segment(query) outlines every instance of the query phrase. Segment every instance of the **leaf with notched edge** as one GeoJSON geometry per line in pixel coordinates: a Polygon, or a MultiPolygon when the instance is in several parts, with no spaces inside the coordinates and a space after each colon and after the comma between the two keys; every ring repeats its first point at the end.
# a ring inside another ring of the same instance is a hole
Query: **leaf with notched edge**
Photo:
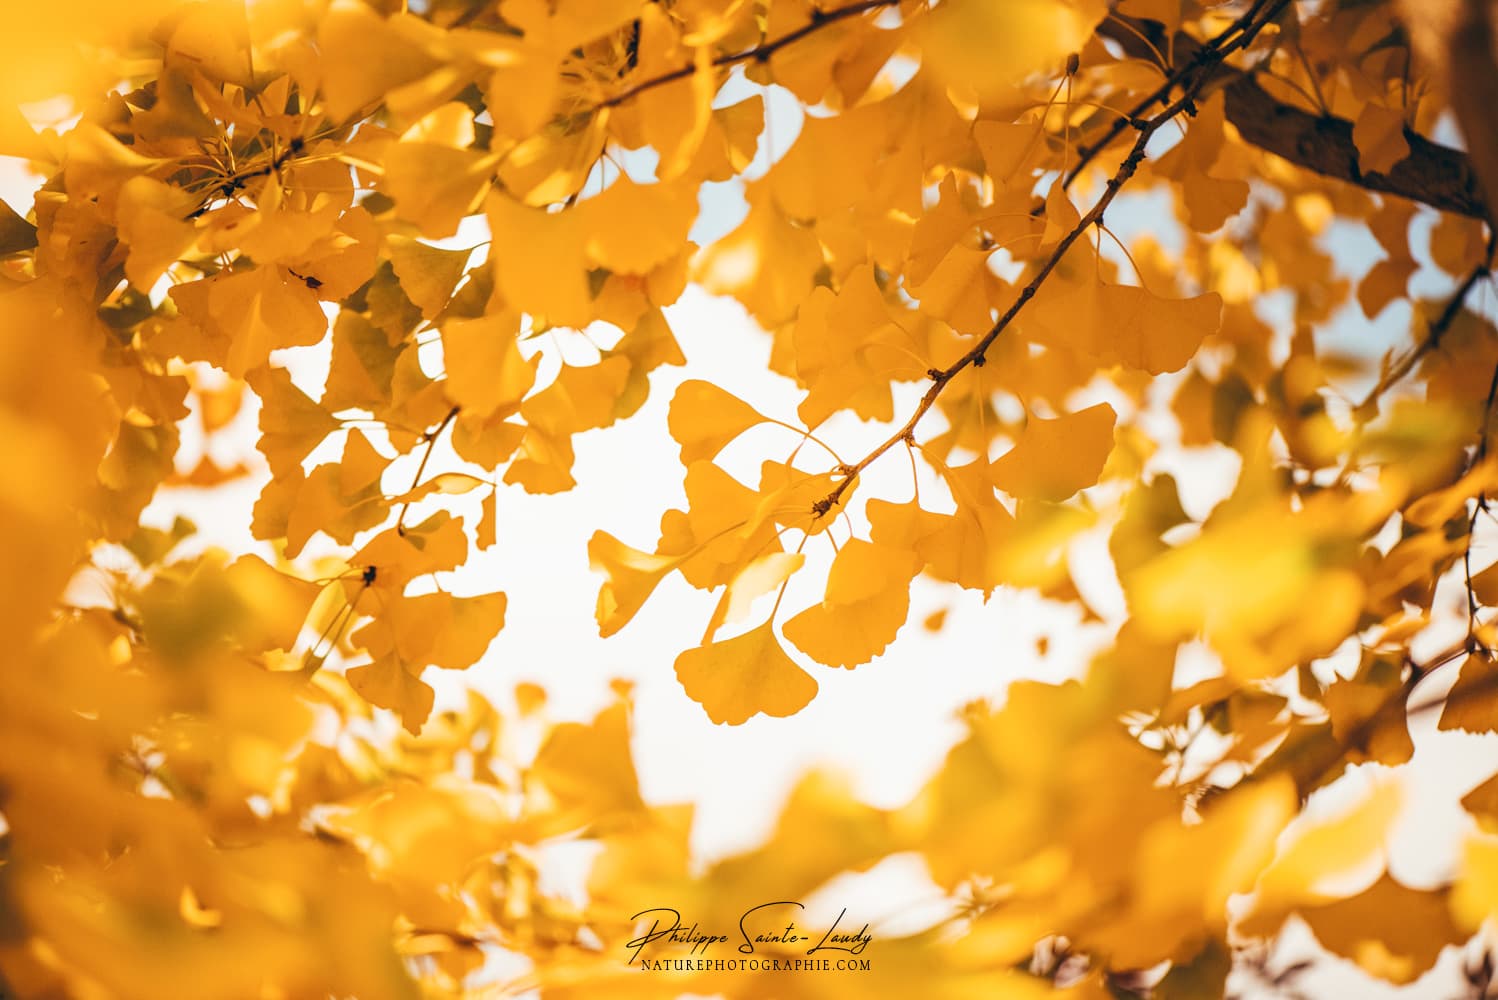
{"type": "Polygon", "coordinates": [[[766,623],[739,636],[687,650],[678,656],[675,666],[676,674],[687,694],[701,704],[714,723],[740,725],[758,713],[782,718],[793,715],[809,703],[818,690],[817,682],[786,655],[774,633],[772,622],[766,623]]]}
{"type": "Polygon", "coordinates": [[[422,667],[409,668],[392,655],[383,657],[369,664],[349,668],[346,674],[349,683],[359,695],[372,704],[398,712],[403,727],[413,735],[418,734],[431,713],[434,701],[434,690],[419,678],[422,667]]]}
{"type": "Polygon", "coordinates": [[[1498,731],[1498,665],[1491,656],[1483,653],[1472,653],[1462,664],[1458,678],[1447,695],[1438,724],[1439,731],[1458,729],[1472,733],[1485,733],[1498,731]]]}
{"type": "Polygon", "coordinates": [[[626,545],[606,532],[598,531],[589,539],[588,548],[590,568],[607,576],[597,597],[596,616],[601,637],[613,635],[627,624],[639,610],[662,579],[681,562],[681,557],[646,553],[626,545]]]}
{"type": "Polygon", "coordinates": [[[670,433],[680,446],[681,461],[686,466],[700,460],[712,460],[720,450],[750,427],[763,423],[768,419],[748,404],[710,382],[693,379],[681,383],[671,401],[668,419],[670,433]]]}
{"type": "Polygon", "coordinates": [[[1096,484],[1113,446],[1116,414],[1110,405],[1102,403],[1055,419],[1032,418],[1013,448],[990,464],[990,472],[995,486],[1018,498],[1063,501],[1082,489],[1096,484]]]}
{"type": "Polygon", "coordinates": [[[824,602],[806,609],[785,623],[783,630],[785,637],[813,659],[828,666],[851,667],[865,663],[884,651],[906,621],[910,602],[909,585],[920,568],[920,561],[910,550],[854,539],[845,542],[832,564],[824,602]]]}

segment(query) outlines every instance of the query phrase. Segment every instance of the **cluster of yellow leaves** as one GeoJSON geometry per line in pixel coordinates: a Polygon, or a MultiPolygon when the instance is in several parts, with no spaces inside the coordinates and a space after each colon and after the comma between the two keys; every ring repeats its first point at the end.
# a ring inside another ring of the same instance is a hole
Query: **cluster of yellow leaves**
{"type": "Polygon", "coordinates": [[[1362,172],[1393,171],[1444,107],[1386,5],[1231,7],[1230,15],[1172,1],[667,0],[257,0],[66,1],[0,13],[0,148],[47,176],[31,206],[0,206],[0,622],[11,646],[0,696],[0,993],[79,997],[472,996],[487,990],[496,951],[510,952],[544,996],[910,996],[1098,996],[1142,982],[1164,997],[1220,994],[1233,963],[1298,915],[1327,950],[1397,984],[1415,980],[1495,914],[1498,792],[1489,780],[1463,800],[1481,830],[1448,884],[1415,889],[1387,871],[1392,783],[1328,820],[1315,795],[1353,766],[1396,768],[1411,761],[1410,696],[1429,674],[1457,672],[1438,729],[1498,732],[1493,625],[1498,579],[1473,543],[1498,478],[1489,451],[1498,333],[1478,310],[1415,303],[1416,345],[1377,366],[1328,348],[1326,331],[1353,296],[1370,319],[1403,298],[1424,263],[1459,277],[1483,261],[1482,227],[1306,175],[1242,142],[1223,94],[1195,94],[1170,33],[1215,46],[1248,24],[1263,37],[1240,61],[1285,100],[1346,120],[1362,172]],[[1103,534],[1127,616],[1079,684],[1012,686],[1002,707],[969,710],[964,738],[912,803],[876,810],[822,775],[800,784],[765,845],[702,870],[690,853],[691,809],[645,803],[632,765],[627,697],[586,723],[549,720],[540,691],[522,686],[508,715],[474,693],[463,711],[438,711],[428,670],[475,665],[503,630],[506,594],[450,592],[451,573],[503,537],[503,490],[551,494],[573,487],[574,437],[636,414],[661,367],[687,363],[665,312],[691,279],[737,300],[771,337],[770,367],[804,393],[784,420],[697,378],[677,385],[666,423],[684,466],[685,509],[666,511],[648,550],[599,529],[588,543],[602,636],[625,628],[670,573],[714,595],[700,642],[676,656],[675,677],[715,723],[794,715],[818,693],[817,671],[864,666],[896,642],[919,576],[982,593],[1026,587],[1098,621],[1074,553],[1103,534]],[[795,899],[896,855],[917,855],[952,905],[944,923],[872,948],[875,973],[859,980],[711,972],[642,976],[625,962],[643,902],[668,903],[717,928],[768,897],[795,899]],[[266,476],[249,525],[257,550],[225,554],[160,518],[175,488],[212,488],[254,471],[197,445],[247,426],[253,409],[266,476]],[[1228,448],[1240,459],[1231,495],[1188,514],[1169,451],[1228,448]],[[1325,245],[1333,225],[1363,224],[1386,256],[1354,284],[1325,245]],[[1187,92],[1181,134],[1122,160],[1133,126],[1149,137],[1162,77],[1187,92]],[[726,235],[696,247],[705,184],[740,189],[746,212],[726,235]],[[892,424],[886,444],[849,465],[821,438],[851,418],[892,424]],[[585,898],[554,890],[544,870],[552,849],[581,842],[592,852],[585,898]],[[900,450],[928,495],[867,495],[861,473],[900,450]],[[796,438],[743,476],[723,456],[748,430],[771,426],[796,438]],[[1447,653],[1417,660],[1451,616],[1447,591],[1459,577],[1467,634],[1447,653]],[[1113,231],[1162,204],[1177,217],[1158,239],[1113,231]],[[787,149],[767,109],[788,94],[806,111],[787,149]],[[1158,58],[1128,59],[1098,37],[1118,21],[1158,58]],[[1180,666],[1195,639],[1213,662],[1205,677],[1180,666]],[[547,346],[563,331],[591,349],[563,358],[547,346]],[[780,614],[797,573],[816,597],[780,614]],[[1039,944],[1077,959],[1045,968],[1039,944]],[[1384,405],[1405,378],[1423,390],[1384,405]]]}

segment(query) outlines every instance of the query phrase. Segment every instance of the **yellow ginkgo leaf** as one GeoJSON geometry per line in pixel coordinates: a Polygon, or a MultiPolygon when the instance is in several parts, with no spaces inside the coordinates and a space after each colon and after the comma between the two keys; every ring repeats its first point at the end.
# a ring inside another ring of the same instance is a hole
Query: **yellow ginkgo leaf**
{"type": "Polygon", "coordinates": [[[341,309],[334,323],[329,371],[322,399],[322,406],[332,412],[355,407],[378,412],[390,398],[397,360],[407,346],[403,343],[392,346],[386,333],[365,316],[350,309],[341,309]]]}
{"type": "Polygon", "coordinates": [[[805,563],[804,556],[799,553],[768,552],[752,560],[730,580],[714,610],[704,637],[710,640],[722,625],[739,621],[748,615],[754,601],[780,586],[805,563]]]}
{"type": "Polygon", "coordinates": [[[507,314],[491,314],[479,318],[449,320],[442,328],[444,365],[447,372],[446,389],[449,396],[470,418],[498,416],[502,419],[516,413],[524,396],[533,387],[539,359],[524,360],[519,351],[519,328],[515,316],[507,314]]]}
{"type": "Polygon", "coordinates": [[[768,621],[753,630],[729,639],[686,650],[676,659],[675,668],[678,679],[689,696],[701,704],[714,723],[740,725],[758,713],[782,718],[793,715],[809,703],[818,690],[817,682],[786,655],[773,631],[773,622],[768,621]]]}
{"type": "Polygon", "coordinates": [[[875,183],[876,172],[886,165],[881,162],[889,147],[900,140],[897,122],[886,106],[874,105],[826,117],[808,117],[794,145],[767,175],[778,205],[794,219],[829,219],[853,206],[867,188],[875,183]]]}
{"type": "Polygon", "coordinates": [[[609,137],[610,111],[605,109],[585,116],[557,116],[539,130],[529,135],[504,154],[498,170],[504,189],[525,204],[539,207],[566,201],[581,191],[609,137]]]}
{"type": "Polygon", "coordinates": [[[1275,839],[1293,817],[1296,803],[1293,782],[1283,775],[1261,783],[1242,785],[1213,802],[1200,823],[1185,826],[1175,815],[1156,822],[1141,843],[1135,875],[1134,915],[1117,925],[1124,939],[1117,944],[1121,963],[1153,962],[1163,955],[1179,958],[1178,949],[1199,939],[1203,932],[1220,933],[1226,924],[1228,899],[1234,894],[1248,891],[1272,856],[1275,839]],[[1149,934],[1134,933],[1140,926],[1152,928],[1149,934]]]}
{"type": "Polygon", "coordinates": [[[1109,284],[1098,277],[1091,248],[1077,244],[1057,271],[1058,279],[1045,283],[1021,321],[1028,334],[1039,342],[1078,352],[1102,365],[1121,365],[1155,374],[1178,371],[1194,356],[1204,337],[1217,332],[1222,323],[1223,300],[1215,291],[1187,299],[1165,299],[1139,287],[1109,284]]]}
{"type": "Polygon", "coordinates": [[[66,153],[63,174],[68,192],[76,197],[111,197],[129,180],[148,171],[160,162],[124,144],[98,124],[84,121],[68,132],[65,139],[66,153]]]}
{"type": "Polygon", "coordinates": [[[1461,798],[1461,804],[1485,833],[1498,833],[1498,773],[1478,785],[1461,798]]]}
{"type": "Polygon", "coordinates": [[[486,480],[468,473],[458,472],[446,472],[431,477],[410,490],[391,498],[391,505],[413,503],[435,495],[461,495],[491,484],[486,480]]]}
{"type": "Polygon", "coordinates": [[[626,176],[621,176],[605,192],[582,203],[579,207],[586,231],[586,250],[592,262],[613,272],[643,275],[674,256],[685,242],[697,214],[696,188],[682,183],[636,184],[626,176]]]}
{"type": "Polygon", "coordinates": [[[590,568],[607,576],[597,597],[596,616],[601,636],[607,637],[617,632],[633,618],[662,579],[682,561],[680,557],[647,553],[628,546],[606,532],[598,531],[589,539],[588,548],[590,568]]]}
{"type": "Polygon", "coordinates": [[[454,236],[463,218],[477,211],[485,194],[497,159],[490,155],[433,142],[402,141],[390,145],[384,156],[384,188],[395,202],[400,216],[417,226],[423,235],[435,239],[454,236]]]}
{"type": "Polygon", "coordinates": [[[282,275],[276,267],[264,266],[212,278],[207,302],[208,320],[229,340],[224,369],[237,377],[266,362],[274,349],[315,344],[322,339],[327,329],[328,321],[313,291],[299,280],[282,275]]]}
{"type": "MultiPolygon", "coordinates": [[[[765,125],[764,100],[761,95],[755,94],[739,102],[714,109],[706,143],[712,145],[720,142],[727,176],[742,170],[756,158],[759,138],[765,125]]],[[[728,179],[717,173],[709,173],[708,180],[728,179]]]]}
{"type": "Polygon", "coordinates": [[[612,424],[617,417],[617,404],[627,384],[631,361],[625,355],[612,355],[592,365],[563,365],[552,384],[521,403],[520,412],[530,424],[557,435],[567,435],[612,424]]]}
{"type": "Polygon", "coordinates": [[[575,456],[570,435],[551,431],[541,426],[533,425],[524,429],[518,451],[506,471],[503,482],[521,485],[528,493],[547,494],[569,490],[575,483],[571,471],[575,456]]]}
{"type": "Polygon", "coordinates": [[[415,239],[392,236],[387,238],[390,261],[402,288],[413,303],[420,308],[425,319],[433,319],[446,306],[454,290],[466,272],[470,251],[462,249],[452,250],[434,247],[415,239]]]}
{"type": "Polygon", "coordinates": [[[603,360],[618,356],[627,359],[629,363],[627,381],[614,404],[614,417],[623,419],[634,415],[645,402],[650,392],[649,374],[662,365],[685,365],[686,359],[662,311],[657,308],[648,308],[633,324],[627,324],[626,336],[611,350],[603,352],[603,360]]]}
{"type": "Polygon", "coordinates": [[[1471,588],[1473,594],[1481,605],[1488,607],[1498,606],[1498,562],[1472,575],[1471,588]]]}
{"type": "Polygon", "coordinates": [[[117,226],[120,237],[131,249],[125,264],[126,275],[134,287],[148,293],[171,265],[188,252],[196,237],[195,227],[184,219],[195,203],[180,190],[150,177],[136,176],[127,181],[120,190],[117,206],[117,226]]]}
{"type": "Polygon", "coordinates": [[[1457,729],[1473,733],[1486,733],[1498,731],[1498,665],[1490,654],[1472,653],[1463,662],[1457,680],[1447,694],[1438,725],[1441,731],[1457,729]]]}
{"type": "Polygon", "coordinates": [[[273,473],[281,475],[300,470],[303,459],[329,434],[338,429],[339,422],[297,387],[285,368],[263,367],[247,373],[246,380],[261,401],[259,420],[260,438],[256,446],[266,457],[273,473]]]}
{"type": "Polygon", "coordinates": [[[973,137],[980,150],[990,178],[997,184],[1006,185],[1028,182],[1031,171],[1045,151],[1045,133],[1039,122],[1027,123],[978,120],[973,127],[973,137]]]}
{"type": "Polygon", "coordinates": [[[506,411],[502,409],[494,415],[482,417],[464,411],[460,413],[454,423],[452,438],[453,450],[463,459],[489,470],[494,470],[511,457],[523,442],[527,429],[524,425],[500,416],[506,411]]]}
{"type": "MultiPolygon", "coordinates": [[[[0,259],[38,246],[37,227],[19,214],[7,203],[0,199],[0,259]]],[[[125,226],[121,219],[121,238],[129,242],[124,231],[125,226]]]]}
{"type": "Polygon", "coordinates": [[[476,859],[502,849],[509,842],[510,825],[508,812],[496,789],[445,774],[436,784],[406,780],[329,808],[318,821],[329,830],[364,846],[377,870],[404,889],[429,891],[458,883],[476,859]]]}
{"type": "Polygon", "coordinates": [[[1400,788],[1395,782],[1379,782],[1356,806],[1329,820],[1310,824],[1283,849],[1259,878],[1253,907],[1241,925],[1246,932],[1254,934],[1274,933],[1287,914],[1301,905],[1319,903],[1334,897],[1327,889],[1328,883],[1353,876],[1382,860],[1391,824],[1400,807],[1400,788]]]}
{"type": "Polygon", "coordinates": [[[243,623],[238,631],[245,648],[257,651],[269,648],[291,650],[322,587],[312,582],[302,580],[274,568],[256,555],[246,555],[231,564],[224,570],[224,580],[234,592],[245,610],[243,623]]]}
{"type": "Polygon", "coordinates": [[[792,225],[762,182],[748,185],[749,214],[735,231],[706,248],[697,264],[698,277],[710,292],[735,296],[767,329],[773,329],[792,318],[813,288],[816,272],[824,265],[819,241],[810,230],[792,225]]]}
{"type": "MultiPolygon", "coordinates": [[[[1498,462],[1490,459],[1478,464],[1451,485],[1430,491],[1408,505],[1404,511],[1404,519],[1411,524],[1426,528],[1436,528],[1465,510],[1468,501],[1498,487],[1498,462]]],[[[1477,577],[1473,577],[1474,590],[1477,584],[1477,577]]]]}
{"type": "Polygon", "coordinates": [[[382,461],[361,435],[350,435],[343,454],[354,461],[320,464],[303,479],[298,476],[274,479],[267,485],[256,505],[252,530],[264,538],[267,531],[284,532],[287,542],[286,555],[292,557],[298,554],[311,536],[319,531],[343,544],[349,544],[357,533],[374,526],[384,519],[386,512],[380,502],[377,466],[372,481],[346,488],[344,484],[362,476],[372,465],[361,470],[360,457],[366,457],[374,463],[382,461]]]}
{"type": "Polygon", "coordinates": [[[387,20],[358,0],[338,0],[321,19],[317,42],[322,55],[322,86],[329,116],[336,121],[343,119],[399,87],[419,79],[441,65],[428,47],[439,32],[413,15],[402,13],[387,20]]]}
{"type": "Polygon", "coordinates": [[[991,478],[997,487],[1020,499],[1038,499],[1059,502],[1096,483],[1106,461],[1113,448],[1116,413],[1109,404],[1100,403],[1086,409],[1054,419],[1032,417],[1014,448],[990,464],[991,478]]]}
{"type": "Polygon", "coordinates": [[[931,512],[914,503],[900,504],[871,499],[868,508],[874,542],[912,549],[927,565],[927,571],[934,577],[987,593],[1004,581],[1002,551],[1014,532],[1015,520],[997,499],[982,463],[973,462],[945,472],[958,507],[952,515],[931,512]]]}
{"type": "Polygon", "coordinates": [[[1266,495],[1259,495],[1254,476],[1248,476],[1239,484],[1239,494],[1216,511],[1199,536],[1156,557],[1123,580],[1135,618],[1154,638],[1184,638],[1199,631],[1220,654],[1229,673],[1241,679],[1261,679],[1330,652],[1363,611],[1366,589],[1353,568],[1349,549],[1342,541],[1385,519],[1391,505],[1388,497],[1370,493],[1338,495],[1328,492],[1310,498],[1300,510],[1288,511],[1271,483],[1266,495]],[[1303,614],[1307,600],[1317,602],[1317,615],[1303,614]]]}
{"type": "Polygon", "coordinates": [[[288,258],[283,262],[289,274],[327,302],[338,302],[352,294],[373,277],[378,265],[379,230],[370,213],[361,206],[355,206],[342,214],[330,231],[324,234],[300,255],[288,258]]]}
{"type": "Polygon", "coordinates": [[[352,498],[372,487],[378,491],[383,474],[391,460],[378,452],[363,431],[355,429],[348,434],[341,460],[336,467],[339,492],[346,498],[352,498]]]}
{"type": "Polygon", "coordinates": [[[1053,183],[1047,193],[1044,212],[1045,226],[1039,247],[1044,251],[1051,249],[1079,224],[1081,217],[1079,211],[1068,196],[1064,186],[1059,183],[1053,183]]]}
{"type": "Polygon", "coordinates": [[[505,593],[496,592],[465,597],[441,593],[426,596],[440,598],[445,607],[440,616],[443,626],[435,644],[428,654],[430,664],[449,670],[466,669],[478,662],[504,625],[507,602],[505,593]]]}
{"type": "Polygon", "coordinates": [[[682,574],[690,584],[701,589],[710,589],[729,582],[748,558],[766,550],[780,548],[774,527],[759,510],[760,494],[743,485],[715,464],[706,460],[694,462],[688,467],[684,483],[688,504],[688,511],[669,511],[662,517],[659,553],[682,556],[682,574]],[[756,526],[746,534],[744,529],[752,523],[756,526]]]}
{"type": "Polygon", "coordinates": [[[964,201],[956,174],[948,174],[938,187],[936,203],[923,213],[912,229],[909,247],[909,259],[905,272],[906,280],[918,285],[927,279],[946,255],[973,226],[975,221],[964,201]]]}
{"type": "Polygon", "coordinates": [[[992,311],[988,288],[995,280],[988,268],[989,252],[957,244],[948,250],[922,282],[906,282],[910,294],[916,298],[920,312],[947,323],[959,333],[975,336],[988,332],[992,322],[992,311]]]}
{"type": "Polygon", "coordinates": [[[739,530],[740,537],[748,537],[770,523],[815,535],[826,530],[844,508],[857,484],[856,478],[844,489],[835,502],[831,502],[831,494],[844,480],[840,472],[809,474],[786,463],[767,461],[761,464],[759,500],[755,510],[739,530]]]}
{"type": "MultiPolygon", "coordinates": [[[[774,82],[784,87],[809,106],[819,104],[831,84],[834,69],[850,46],[868,30],[866,22],[839,21],[828,25],[827,29],[808,36],[803,43],[781,47],[771,55],[768,65],[770,79],[756,82],[774,82]]],[[[809,4],[794,3],[768,8],[766,34],[772,38],[790,35],[796,29],[802,27],[806,18],[815,15],[816,8],[809,4]]]]}
{"type": "Polygon", "coordinates": [[[700,460],[712,460],[722,448],[749,428],[769,420],[751,406],[715,384],[707,381],[694,379],[681,382],[671,401],[668,413],[668,429],[680,447],[681,462],[686,466],[700,460]]]}
{"type": "Polygon", "coordinates": [[[955,86],[974,89],[981,97],[996,98],[1009,92],[1016,83],[1031,72],[1060,65],[1069,54],[1081,51],[1108,8],[1102,0],[1010,0],[1002,4],[978,0],[955,0],[941,5],[924,23],[921,38],[926,61],[955,86]]]}
{"type": "Polygon", "coordinates": [[[630,747],[628,706],[617,702],[604,710],[590,723],[563,723],[555,727],[537,753],[530,773],[540,780],[562,809],[573,814],[578,821],[589,822],[623,813],[635,813],[643,807],[638,788],[638,779],[630,747]]]}
{"type": "MultiPolygon", "coordinates": [[[[902,317],[888,305],[870,266],[860,266],[844,279],[835,295],[829,289],[817,287],[801,306],[791,337],[795,355],[796,375],[809,392],[797,411],[808,427],[816,427],[838,409],[848,408],[864,419],[890,420],[894,412],[889,382],[896,378],[922,378],[929,366],[922,362],[922,345],[901,326],[902,317]]],[[[913,314],[908,314],[912,326],[917,321],[913,314]]]]}
{"type": "Polygon", "coordinates": [[[910,584],[922,563],[909,549],[873,543],[854,538],[845,543],[832,563],[823,603],[807,608],[784,624],[784,636],[810,657],[827,666],[852,667],[862,664],[883,652],[907,620],[910,584]]]}
{"type": "Polygon", "coordinates": [[[1250,192],[1248,182],[1236,177],[1218,177],[1212,172],[1222,157],[1226,144],[1224,96],[1218,92],[1202,102],[1184,139],[1157,161],[1155,168],[1161,176],[1170,177],[1179,183],[1187,218],[1192,228],[1204,233],[1214,231],[1244,207],[1250,192]]]}
{"type": "Polygon", "coordinates": [[[558,73],[557,56],[550,45],[538,44],[524,38],[516,40],[496,33],[491,44],[497,47],[486,54],[487,60],[496,64],[487,90],[486,105],[493,120],[496,134],[501,137],[517,140],[536,132],[552,114],[558,91],[558,73]]]}
{"type": "MultiPolygon", "coordinates": [[[[1275,837],[1294,814],[1294,784],[1284,775],[1262,784],[1245,784],[1211,802],[1200,822],[1186,823],[1174,812],[1150,822],[1136,846],[1123,856],[1131,860],[1123,881],[1131,883],[1120,904],[1127,912],[1106,915],[1084,934],[1088,946],[1106,953],[1120,966],[1145,967],[1167,960],[1179,964],[1195,955],[1204,939],[1227,933],[1229,897],[1247,890],[1273,853],[1275,837]]],[[[1191,997],[1199,994],[1167,993],[1167,997],[1191,997]]],[[[1133,835],[1119,832],[1120,840],[1133,835]]]]}
{"type": "Polygon", "coordinates": [[[1473,931],[1498,913],[1498,837],[1488,832],[1469,838],[1462,853],[1460,873],[1451,895],[1452,912],[1460,924],[1473,931]]]}
{"type": "Polygon", "coordinates": [[[468,553],[467,537],[463,530],[463,522],[445,511],[438,511],[418,524],[386,529],[365,544],[350,560],[351,565],[376,569],[374,584],[399,592],[405,583],[418,576],[450,570],[461,564],[468,553]]]}
{"type": "Polygon", "coordinates": [[[392,596],[381,600],[378,614],[352,635],[350,641],[377,658],[393,653],[400,662],[419,673],[418,666],[435,666],[445,669],[465,670],[478,661],[502,627],[507,603],[506,595],[497,592],[470,597],[459,597],[439,591],[414,597],[392,596]]]}
{"type": "Polygon", "coordinates": [[[372,704],[398,712],[403,727],[413,735],[419,733],[430,714],[434,703],[434,690],[419,678],[420,667],[414,668],[416,672],[401,663],[393,656],[385,656],[369,664],[353,667],[348,670],[346,676],[349,683],[359,695],[372,704]]]}
{"type": "Polygon", "coordinates": [[[1359,965],[1369,975],[1400,985],[1411,983],[1433,967],[1445,946],[1461,944],[1469,935],[1454,925],[1448,889],[1423,890],[1407,887],[1387,874],[1359,895],[1297,910],[1325,949],[1359,965]]]}
{"type": "Polygon", "coordinates": [[[1412,757],[1414,750],[1406,713],[1409,690],[1398,677],[1396,670],[1378,670],[1349,679],[1339,679],[1327,687],[1324,697],[1335,737],[1356,754],[1366,753],[1368,757],[1387,766],[1403,764],[1412,757]]]}
{"type": "Polygon", "coordinates": [[[418,673],[426,665],[425,654],[435,640],[439,624],[429,612],[430,608],[422,597],[410,598],[392,594],[380,607],[380,614],[370,619],[349,636],[351,646],[362,650],[375,659],[393,655],[398,662],[414,665],[418,673]]]}
{"type": "Polygon", "coordinates": [[[656,175],[665,181],[677,178],[691,163],[712,122],[712,103],[719,79],[712,62],[712,46],[682,44],[681,11],[673,9],[670,14],[655,5],[645,5],[637,22],[638,56],[633,71],[620,82],[626,89],[638,82],[671,75],[671,81],[651,87],[617,109],[614,127],[628,146],[649,145],[660,155],[656,175]],[[685,67],[693,69],[682,78],[674,78],[685,67]]]}
{"type": "Polygon", "coordinates": [[[496,288],[510,309],[543,316],[554,325],[584,327],[594,317],[587,282],[586,227],[579,213],[571,211],[550,213],[518,202],[497,190],[489,198],[485,206],[494,240],[490,254],[496,288]]]}
{"type": "Polygon", "coordinates": [[[496,544],[498,532],[497,489],[488,491],[481,502],[481,514],[476,526],[475,539],[477,546],[481,549],[491,548],[496,544]]]}

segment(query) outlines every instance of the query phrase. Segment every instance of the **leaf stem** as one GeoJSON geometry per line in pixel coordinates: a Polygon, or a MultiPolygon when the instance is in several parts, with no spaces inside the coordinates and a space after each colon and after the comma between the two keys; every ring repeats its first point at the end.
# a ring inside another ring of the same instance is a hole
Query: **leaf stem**
{"type": "MultiPolygon", "coordinates": [[[[420,484],[423,473],[434,449],[437,439],[459,413],[461,407],[453,406],[438,426],[424,435],[426,443],[426,449],[417,468],[412,484],[407,493],[414,491],[420,484]]],[[[395,526],[398,534],[404,535],[403,523],[411,502],[407,500],[402,506],[395,526]]]]}

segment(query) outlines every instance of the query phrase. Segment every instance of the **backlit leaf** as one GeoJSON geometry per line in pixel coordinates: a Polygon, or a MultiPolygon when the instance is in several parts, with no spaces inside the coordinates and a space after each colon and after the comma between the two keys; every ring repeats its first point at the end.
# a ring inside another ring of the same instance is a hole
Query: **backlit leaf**
{"type": "Polygon", "coordinates": [[[797,713],[815,696],[818,686],[815,680],[786,655],[774,633],[771,622],[766,623],[739,636],[687,650],[678,656],[675,667],[677,676],[689,696],[700,703],[715,723],[741,724],[758,714],[783,717],[797,713]]]}

